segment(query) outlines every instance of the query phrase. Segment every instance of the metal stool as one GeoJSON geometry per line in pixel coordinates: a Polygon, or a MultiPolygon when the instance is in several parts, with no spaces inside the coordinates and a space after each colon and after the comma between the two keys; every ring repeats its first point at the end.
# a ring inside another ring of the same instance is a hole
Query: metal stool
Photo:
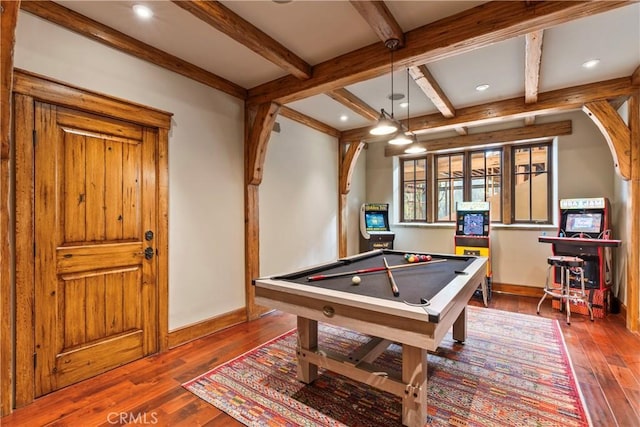
{"type": "Polygon", "coordinates": [[[570,324],[570,302],[581,301],[587,305],[590,316],[590,320],[594,321],[592,307],[584,286],[584,269],[583,271],[584,260],[578,257],[570,256],[552,256],[547,259],[549,265],[544,289],[544,293],[537,306],[537,313],[539,314],[541,305],[547,295],[560,299],[561,309],[563,302],[566,302],[567,324],[570,324]],[[561,283],[555,285],[554,278],[550,279],[554,267],[561,268],[560,279],[561,283]],[[571,275],[572,271],[581,286],[578,288],[571,288],[571,275]]]}

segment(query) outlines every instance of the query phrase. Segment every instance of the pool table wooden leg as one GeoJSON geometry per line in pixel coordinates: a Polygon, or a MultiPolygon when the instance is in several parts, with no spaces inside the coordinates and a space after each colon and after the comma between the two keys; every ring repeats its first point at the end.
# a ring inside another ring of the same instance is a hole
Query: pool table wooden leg
{"type": "MultiPolygon", "coordinates": [[[[298,345],[298,352],[314,352],[317,350],[318,338],[318,322],[314,320],[309,319],[298,316],[297,321],[298,345]]],[[[297,375],[297,379],[307,384],[311,383],[317,378],[318,374],[317,365],[311,364],[308,359],[302,358],[298,353],[297,375]]]]}
{"type": "Polygon", "coordinates": [[[466,328],[467,324],[466,319],[466,306],[462,311],[459,316],[456,320],[453,325],[453,339],[457,341],[462,343],[466,340],[467,332],[466,328]]]}
{"type": "Polygon", "coordinates": [[[406,387],[402,402],[402,421],[403,425],[411,427],[422,427],[426,423],[427,407],[427,350],[405,344],[403,344],[402,359],[402,380],[406,387]]]}

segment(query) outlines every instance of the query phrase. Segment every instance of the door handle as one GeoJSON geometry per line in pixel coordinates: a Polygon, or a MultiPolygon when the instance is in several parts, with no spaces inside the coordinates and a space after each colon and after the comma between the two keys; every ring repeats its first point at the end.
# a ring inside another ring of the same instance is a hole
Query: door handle
{"type": "Polygon", "coordinates": [[[147,247],[144,251],[144,253],[145,259],[150,260],[153,258],[154,252],[153,248],[151,247],[147,247]]]}

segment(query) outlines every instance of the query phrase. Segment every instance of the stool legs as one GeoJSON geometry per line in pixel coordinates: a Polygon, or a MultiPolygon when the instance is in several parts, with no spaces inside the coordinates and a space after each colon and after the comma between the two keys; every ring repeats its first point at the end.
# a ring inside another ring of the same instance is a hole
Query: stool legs
{"type": "Polygon", "coordinates": [[[576,301],[581,301],[586,304],[590,315],[590,320],[593,321],[593,311],[586,292],[584,282],[584,269],[580,266],[571,265],[567,263],[557,263],[556,265],[550,264],[548,268],[543,295],[539,301],[537,307],[537,313],[540,314],[540,308],[547,295],[560,299],[560,310],[565,304],[566,316],[566,322],[570,325],[571,311],[571,302],[576,301]],[[560,280],[559,287],[554,286],[554,279],[550,279],[552,272],[554,266],[560,269],[560,280]],[[571,283],[571,273],[573,272],[575,278],[580,284],[579,288],[572,290],[571,283]]]}

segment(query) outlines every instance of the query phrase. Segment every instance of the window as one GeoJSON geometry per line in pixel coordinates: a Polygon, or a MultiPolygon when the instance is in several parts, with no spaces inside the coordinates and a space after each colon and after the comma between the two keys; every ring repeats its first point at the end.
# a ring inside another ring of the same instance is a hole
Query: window
{"type": "Polygon", "coordinates": [[[401,221],[412,222],[455,222],[456,204],[460,201],[489,201],[491,206],[491,221],[507,223],[552,223],[552,165],[551,161],[552,141],[545,141],[523,145],[506,145],[501,147],[428,155],[400,160],[403,187],[401,221]]]}
{"type": "Polygon", "coordinates": [[[456,202],[464,200],[464,191],[465,187],[464,172],[464,154],[448,154],[436,156],[436,195],[437,199],[436,203],[437,221],[455,221],[455,216],[456,202]]]}
{"type": "Polygon", "coordinates": [[[502,221],[502,162],[502,149],[494,149],[492,150],[475,151],[470,153],[471,169],[470,179],[471,187],[470,201],[486,201],[490,202],[491,210],[491,221],[498,222],[502,221]]]}
{"type": "Polygon", "coordinates": [[[512,147],[513,177],[512,209],[514,222],[534,222],[551,223],[551,178],[550,174],[551,154],[551,143],[540,144],[512,147]]]}
{"type": "Polygon", "coordinates": [[[426,222],[427,202],[427,162],[426,158],[418,158],[420,159],[401,160],[402,192],[402,203],[403,209],[401,213],[401,221],[406,222],[418,221],[422,222],[426,222]]]}

